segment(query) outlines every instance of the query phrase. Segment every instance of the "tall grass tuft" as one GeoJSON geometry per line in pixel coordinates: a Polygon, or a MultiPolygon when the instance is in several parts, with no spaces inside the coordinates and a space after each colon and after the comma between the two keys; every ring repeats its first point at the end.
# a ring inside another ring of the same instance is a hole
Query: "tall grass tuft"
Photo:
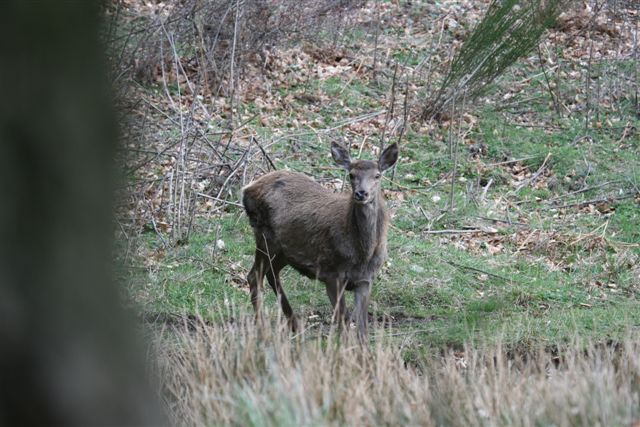
{"type": "Polygon", "coordinates": [[[157,355],[160,376],[166,400],[177,425],[202,426],[213,425],[274,426],[342,425],[385,425],[518,426],[551,425],[559,426],[632,425],[640,420],[640,342],[632,336],[615,345],[599,345],[576,342],[558,347],[552,352],[542,349],[515,354],[495,345],[481,350],[468,346],[461,352],[443,352],[438,355],[425,356],[418,365],[407,365],[403,359],[403,350],[388,329],[376,328],[370,348],[364,349],[347,338],[308,332],[292,337],[284,327],[266,326],[258,329],[251,318],[243,318],[231,324],[200,324],[196,327],[178,328],[158,338],[157,355]]]}

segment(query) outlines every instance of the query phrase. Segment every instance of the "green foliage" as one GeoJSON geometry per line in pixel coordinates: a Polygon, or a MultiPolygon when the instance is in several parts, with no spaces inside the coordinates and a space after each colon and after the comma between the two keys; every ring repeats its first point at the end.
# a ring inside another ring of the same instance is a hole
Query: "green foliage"
{"type": "Polygon", "coordinates": [[[423,109],[423,117],[431,117],[443,111],[458,97],[464,96],[469,101],[482,93],[493,80],[499,76],[510,66],[536,46],[546,29],[554,23],[556,16],[560,13],[564,0],[494,0],[490,5],[485,16],[465,41],[453,60],[449,71],[436,94],[423,109]]]}

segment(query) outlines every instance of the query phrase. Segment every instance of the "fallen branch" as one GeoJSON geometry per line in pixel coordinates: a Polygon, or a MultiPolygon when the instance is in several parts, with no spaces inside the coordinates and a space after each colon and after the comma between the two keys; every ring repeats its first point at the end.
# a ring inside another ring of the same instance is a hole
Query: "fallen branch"
{"type": "Polygon", "coordinates": [[[545,209],[563,209],[571,207],[580,207],[589,205],[594,204],[617,201],[635,197],[639,196],[640,192],[632,192],[621,196],[615,197],[608,197],[596,199],[589,200],[580,202],[571,203],[559,206],[550,206],[545,209]]]}
{"type": "MultiPolygon", "coordinates": [[[[622,182],[622,180],[611,180],[613,181],[608,181],[601,184],[586,187],[567,193],[563,195],[554,197],[550,199],[545,200],[541,203],[548,204],[565,199],[571,196],[608,186],[612,184],[616,184],[622,182]]],[[[525,204],[530,203],[535,203],[539,201],[535,200],[520,200],[513,202],[517,205],[525,204]]]]}
{"type": "Polygon", "coordinates": [[[494,166],[505,165],[520,162],[527,160],[533,159],[541,156],[539,155],[534,155],[525,157],[522,158],[505,161],[494,163],[485,164],[484,166],[486,167],[490,167],[494,166]]]}
{"type": "Polygon", "coordinates": [[[481,202],[484,202],[486,198],[487,193],[489,188],[493,182],[493,178],[491,178],[483,189],[480,199],[481,202]]]}
{"type": "Polygon", "coordinates": [[[463,265],[449,260],[445,260],[445,262],[455,267],[469,270],[488,275],[489,276],[502,280],[506,282],[515,282],[522,283],[512,278],[508,278],[474,267],[463,265]]]}
{"type": "Polygon", "coordinates": [[[622,180],[615,180],[609,181],[604,183],[592,186],[585,187],[581,189],[570,192],[562,196],[560,196],[547,200],[543,203],[550,203],[574,195],[590,191],[591,190],[598,189],[613,184],[620,183],[622,180]]]}
{"type": "Polygon", "coordinates": [[[473,229],[453,229],[433,230],[429,230],[421,232],[427,234],[457,234],[478,233],[482,233],[493,234],[498,233],[498,230],[488,229],[479,229],[475,228],[473,229]]]}
{"type": "Polygon", "coordinates": [[[531,177],[527,179],[516,188],[515,191],[516,193],[522,189],[530,185],[533,185],[544,171],[546,167],[546,164],[550,157],[551,157],[551,153],[548,153],[545,158],[542,164],[539,168],[531,177]]]}
{"type": "Polygon", "coordinates": [[[506,220],[494,218],[481,216],[476,216],[476,218],[483,219],[489,221],[505,223],[511,226],[513,225],[518,226],[529,228],[530,228],[530,225],[525,223],[510,221],[511,220],[506,220]]]}

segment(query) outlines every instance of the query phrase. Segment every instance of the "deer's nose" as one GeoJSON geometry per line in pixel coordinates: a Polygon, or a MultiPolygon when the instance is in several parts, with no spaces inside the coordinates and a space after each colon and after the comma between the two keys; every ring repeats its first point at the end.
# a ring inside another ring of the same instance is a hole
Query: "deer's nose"
{"type": "Polygon", "coordinates": [[[359,190],[355,192],[354,197],[357,201],[362,201],[366,199],[368,195],[369,194],[365,191],[363,190],[359,190]]]}

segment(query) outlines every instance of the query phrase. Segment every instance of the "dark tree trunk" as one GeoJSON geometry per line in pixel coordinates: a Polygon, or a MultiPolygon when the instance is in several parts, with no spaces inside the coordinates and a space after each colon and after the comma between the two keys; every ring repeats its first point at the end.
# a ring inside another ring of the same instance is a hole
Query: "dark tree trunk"
{"type": "Polygon", "coordinates": [[[116,136],[99,39],[99,9],[96,1],[17,1],[0,3],[0,425],[130,425],[167,423],[145,380],[145,366],[139,344],[133,337],[131,324],[125,319],[111,274],[112,165],[116,136]]]}

